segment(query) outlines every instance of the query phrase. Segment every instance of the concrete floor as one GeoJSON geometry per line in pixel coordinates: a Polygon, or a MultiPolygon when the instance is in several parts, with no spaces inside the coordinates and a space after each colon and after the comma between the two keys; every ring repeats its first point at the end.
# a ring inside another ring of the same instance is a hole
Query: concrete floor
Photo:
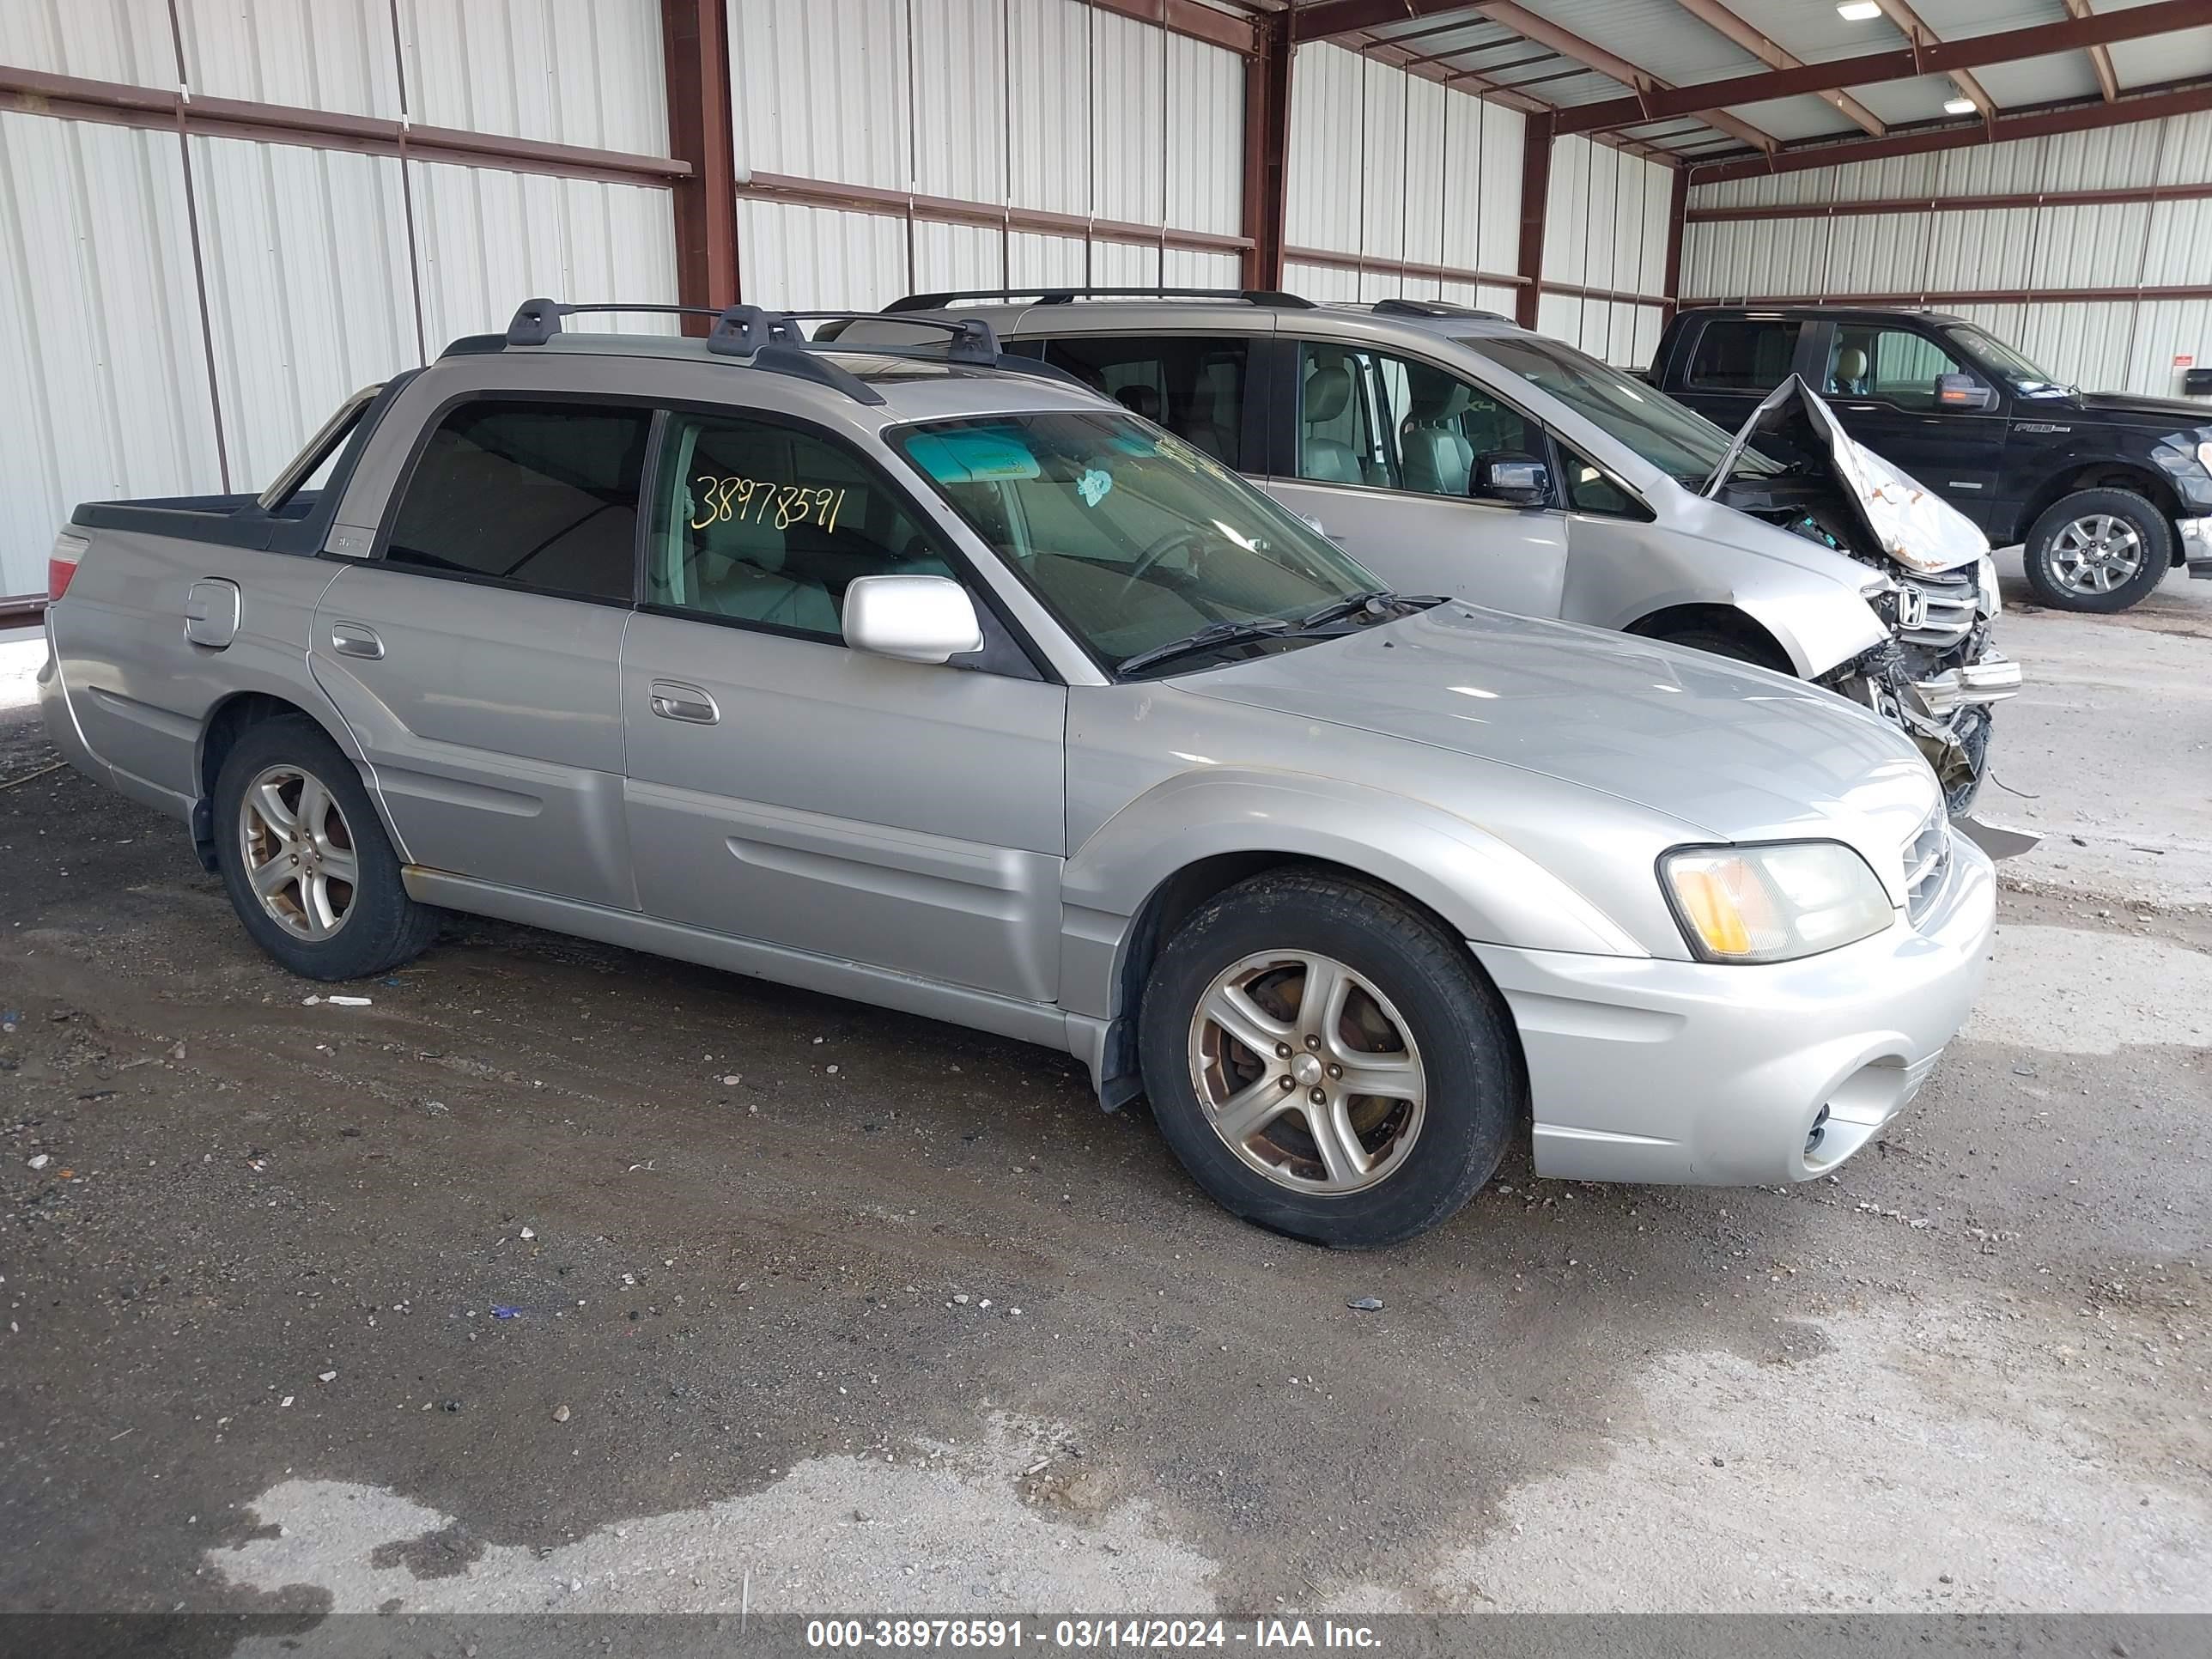
{"type": "Polygon", "coordinates": [[[1910,1117],[1834,1179],[1794,1190],[1675,1191],[1535,1182],[1518,1155],[1462,1218],[1401,1250],[1340,1257],[1286,1243],[1230,1221],[1181,1176],[1141,1114],[1101,1115],[1070,1061],[988,1038],[521,929],[467,921],[358,1009],[324,1005],[249,946],[174,828],[60,770],[22,705],[33,652],[0,653],[0,1609],[1206,1609],[2205,1610],[2212,1607],[2212,1164],[2203,1129],[2212,1100],[2212,585],[2175,581],[2122,618],[2009,614],[2002,634],[2030,689],[2001,712],[1989,817],[2042,830],[2045,846],[2009,867],[1997,957],[1982,1007],[1910,1117]]]}

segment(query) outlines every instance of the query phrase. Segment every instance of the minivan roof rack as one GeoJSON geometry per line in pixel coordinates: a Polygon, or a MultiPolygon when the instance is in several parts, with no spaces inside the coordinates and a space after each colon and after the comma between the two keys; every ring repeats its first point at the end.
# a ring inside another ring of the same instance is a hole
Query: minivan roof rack
{"type": "MultiPolygon", "coordinates": [[[[882,405],[886,400],[872,386],[824,354],[833,349],[852,350],[829,340],[811,341],[799,324],[811,322],[869,320],[882,313],[852,311],[787,312],[742,304],[724,307],[635,302],[562,302],[536,297],[519,307],[504,336],[470,337],[455,342],[444,355],[452,356],[545,345],[562,331],[562,319],[580,313],[630,313],[701,315],[715,319],[704,344],[712,355],[744,359],[748,366],[826,385],[866,405],[882,405]]],[[[989,322],[981,318],[942,319],[915,317],[904,319],[912,326],[942,330],[948,337],[943,354],[871,347],[869,355],[988,368],[1082,386],[1082,381],[1037,359],[1003,353],[989,322]]]]}
{"type": "Polygon", "coordinates": [[[1372,313],[1379,315],[1416,316],[1429,318],[1468,318],[1510,322],[1514,320],[1496,311],[1438,301],[1391,297],[1376,301],[1371,307],[1372,313]]]}
{"type": "Polygon", "coordinates": [[[1119,287],[1047,285],[1022,288],[944,291],[909,294],[884,307],[887,314],[940,309],[956,301],[994,300],[1009,301],[1031,298],[1044,305],[1067,304],[1079,298],[1196,298],[1248,303],[1256,306],[1300,309],[1315,308],[1314,302],[1285,291],[1256,289],[1216,289],[1153,285],[1119,287]]]}

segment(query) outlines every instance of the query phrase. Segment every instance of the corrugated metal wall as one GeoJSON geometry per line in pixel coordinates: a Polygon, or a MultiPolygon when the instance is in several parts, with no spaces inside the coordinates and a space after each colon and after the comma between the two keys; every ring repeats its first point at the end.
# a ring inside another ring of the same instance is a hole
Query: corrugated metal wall
{"type": "Polygon", "coordinates": [[[1539,297],[1538,329],[1620,366],[1647,364],[1661,331],[1664,313],[1656,301],[1666,297],[1666,258],[1674,174],[1669,167],[1571,135],[1554,142],[1547,200],[1543,274],[1546,283],[1601,292],[1590,295],[1547,290],[1539,297]]]}
{"type": "Polygon", "coordinates": [[[1515,289],[1505,283],[1481,283],[1480,275],[1510,277],[1517,256],[1520,186],[1525,126],[1522,115],[1331,45],[1301,46],[1293,64],[1285,229],[1287,288],[1316,300],[1369,301],[1395,295],[1441,299],[1512,313],[1515,289]]]}
{"type": "MultiPolygon", "coordinates": [[[[257,487],[270,477],[348,392],[436,354],[455,336],[502,327],[519,301],[534,295],[674,301],[673,211],[667,190],[260,142],[0,112],[0,595],[40,591],[53,529],[81,499],[222,490],[257,487]],[[192,263],[196,247],[207,285],[205,337],[192,263]]],[[[668,127],[656,0],[178,0],[180,65],[166,6],[139,0],[0,0],[0,62],[36,70],[223,96],[644,154],[667,155],[668,127]]]]}
{"type": "Polygon", "coordinates": [[[2014,343],[2049,371],[2088,387],[2180,395],[2183,356],[2212,365],[2212,300],[2136,298],[1971,303],[1946,297],[1998,290],[2123,289],[2204,284],[2212,277],[2212,200],[2196,198],[1931,211],[1925,203],[1961,197],[2212,185],[2212,113],[1700,186],[1691,191],[1691,209],[1896,200],[1898,212],[1692,222],[1686,229],[1683,276],[1685,299],[1886,297],[1960,312],[2014,343]]]}
{"type": "Polygon", "coordinates": [[[1241,229],[1243,64],[1236,53],[1072,0],[728,0],[733,133],[740,187],[801,179],[886,192],[864,210],[741,195],[738,209],[740,281],[747,300],[799,307],[876,307],[915,289],[1046,283],[1237,286],[1242,264],[1235,251],[1162,246],[1161,231],[1236,237],[1241,229]],[[1067,234],[943,219],[945,201],[971,219],[978,208],[1031,210],[1084,221],[1067,234]]]}

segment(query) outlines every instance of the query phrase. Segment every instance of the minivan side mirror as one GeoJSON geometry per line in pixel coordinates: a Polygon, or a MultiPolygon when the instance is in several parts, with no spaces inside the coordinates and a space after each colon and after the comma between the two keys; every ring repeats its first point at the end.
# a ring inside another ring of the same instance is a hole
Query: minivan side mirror
{"type": "Polygon", "coordinates": [[[1548,468],[1541,462],[1524,453],[1502,452],[1477,456],[1471,470],[1469,496],[1523,507],[1541,507],[1548,504],[1552,495],[1548,468]]]}
{"type": "Polygon", "coordinates": [[[848,585],[842,605],[842,628],[846,645],[854,649],[912,663],[942,664],[952,656],[981,650],[984,642],[974,603],[961,583],[933,574],[885,574],[858,577],[848,585]]]}
{"type": "Polygon", "coordinates": [[[1987,411],[1994,408],[1998,401],[1995,391],[1972,374],[1954,372],[1940,374],[1936,380],[1936,404],[1940,409],[1972,412],[1987,411]]]}

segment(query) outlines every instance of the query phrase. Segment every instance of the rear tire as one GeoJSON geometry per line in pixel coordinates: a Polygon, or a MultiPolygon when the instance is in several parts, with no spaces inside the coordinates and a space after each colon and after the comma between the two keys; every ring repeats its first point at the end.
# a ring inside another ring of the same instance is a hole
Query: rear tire
{"type": "Polygon", "coordinates": [[[356,765],[320,727],[305,716],[286,716],[249,726],[224,759],[216,781],[213,807],[215,847],[226,890],[247,933],[264,951],[293,973],[317,981],[342,981],[382,973],[417,956],[435,937],[441,913],[413,901],[404,890],[398,860],[356,765]]]}
{"type": "Polygon", "coordinates": [[[2155,503],[2131,489],[2097,487],[2065,496],[2044,512],[2031,528],[2023,548],[2023,574],[2039,603],[2053,608],[2087,613],[2116,613],[2135,605],[2160,584],[2172,564],[2173,531],[2155,503]]]}
{"type": "Polygon", "coordinates": [[[1187,920],[1162,952],[1146,985],[1139,1023],[1140,1066],[1162,1134],[1193,1177],[1226,1210],[1264,1227],[1327,1247],[1372,1249],[1411,1238],[1455,1214],[1494,1172],[1525,1107],[1515,1036],[1504,1003],[1456,939],[1386,890],[1312,871],[1264,873],[1225,890],[1187,920]]]}

